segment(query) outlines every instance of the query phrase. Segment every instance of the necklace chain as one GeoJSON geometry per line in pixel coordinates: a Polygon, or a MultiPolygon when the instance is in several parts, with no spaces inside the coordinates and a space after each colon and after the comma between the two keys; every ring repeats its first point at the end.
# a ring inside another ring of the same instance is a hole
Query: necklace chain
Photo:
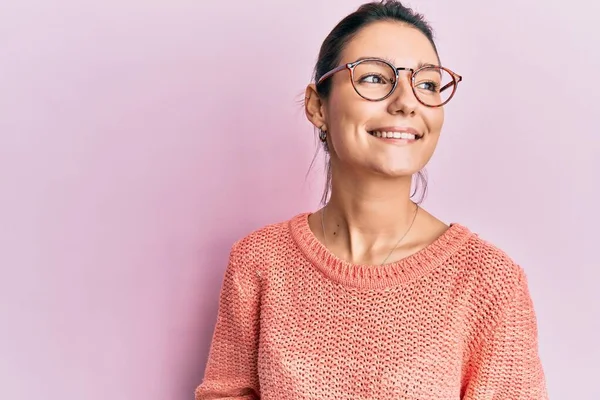
{"type": "MultiPolygon", "coordinates": [[[[385,263],[397,248],[402,241],[407,235],[410,231],[416,219],[417,214],[420,208],[418,204],[415,204],[416,208],[411,222],[408,228],[404,234],[400,238],[387,256],[380,265],[384,265],[385,263]]],[[[324,206],[321,211],[321,224],[324,243],[327,248],[326,238],[324,218],[325,210],[324,206]]]]}

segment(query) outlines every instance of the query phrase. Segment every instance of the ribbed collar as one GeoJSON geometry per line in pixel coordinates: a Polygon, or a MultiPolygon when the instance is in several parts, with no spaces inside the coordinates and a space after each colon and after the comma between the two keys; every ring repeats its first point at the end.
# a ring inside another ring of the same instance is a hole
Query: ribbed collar
{"type": "Polygon", "coordinates": [[[291,235],[305,257],[327,277],[336,282],[346,286],[362,289],[383,289],[411,281],[427,273],[444,262],[461,248],[473,234],[467,227],[456,223],[451,224],[447,230],[432,243],[415,253],[399,261],[382,265],[367,265],[353,264],[339,258],[331,252],[319,241],[310,228],[308,222],[309,213],[302,213],[292,218],[289,223],[291,235]]]}

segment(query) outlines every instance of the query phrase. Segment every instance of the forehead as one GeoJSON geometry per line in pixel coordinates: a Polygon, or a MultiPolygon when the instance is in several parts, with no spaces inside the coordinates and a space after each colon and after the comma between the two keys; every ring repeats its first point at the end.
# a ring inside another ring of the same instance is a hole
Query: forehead
{"type": "Polygon", "coordinates": [[[352,62],[362,57],[379,57],[388,59],[400,66],[413,67],[421,62],[433,64],[438,64],[438,59],[435,50],[425,35],[416,28],[394,21],[383,21],[370,24],[361,30],[345,47],[342,54],[342,63],[352,62]]]}

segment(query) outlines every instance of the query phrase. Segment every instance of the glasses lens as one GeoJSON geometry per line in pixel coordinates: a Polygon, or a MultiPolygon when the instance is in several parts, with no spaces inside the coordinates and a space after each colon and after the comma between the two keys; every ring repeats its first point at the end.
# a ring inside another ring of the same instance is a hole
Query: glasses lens
{"type": "Polygon", "coordinates": [[[414,91],[419,100],[425,104],[431,106],[438,106],[445,103],[453,94],[456,88],[456,83],[452,75],[444,69],[436,67],[427,67],[420,70],[414,75],[414,91]]]}
{"type": "Polygon", "coordinates": [[[370,100],[378,100],[383,98],[389,94],[393,89],[396,78],[395,70],[384,62],[370,60],[359,63],[354,69],[354,86],[360,95],[370,100]]]}

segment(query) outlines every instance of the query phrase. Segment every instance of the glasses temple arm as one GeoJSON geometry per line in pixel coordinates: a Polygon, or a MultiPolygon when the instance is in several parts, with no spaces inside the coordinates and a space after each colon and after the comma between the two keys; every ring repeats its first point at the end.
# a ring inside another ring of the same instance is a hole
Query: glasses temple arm
{"type": "Polygon", "coordinates": [[[336,73],[342,70],[347,68],[347,65],[341,65],[331,70],[326,73],[318,80],[317,84],[319,84],[324,80],[336,73]]]}

